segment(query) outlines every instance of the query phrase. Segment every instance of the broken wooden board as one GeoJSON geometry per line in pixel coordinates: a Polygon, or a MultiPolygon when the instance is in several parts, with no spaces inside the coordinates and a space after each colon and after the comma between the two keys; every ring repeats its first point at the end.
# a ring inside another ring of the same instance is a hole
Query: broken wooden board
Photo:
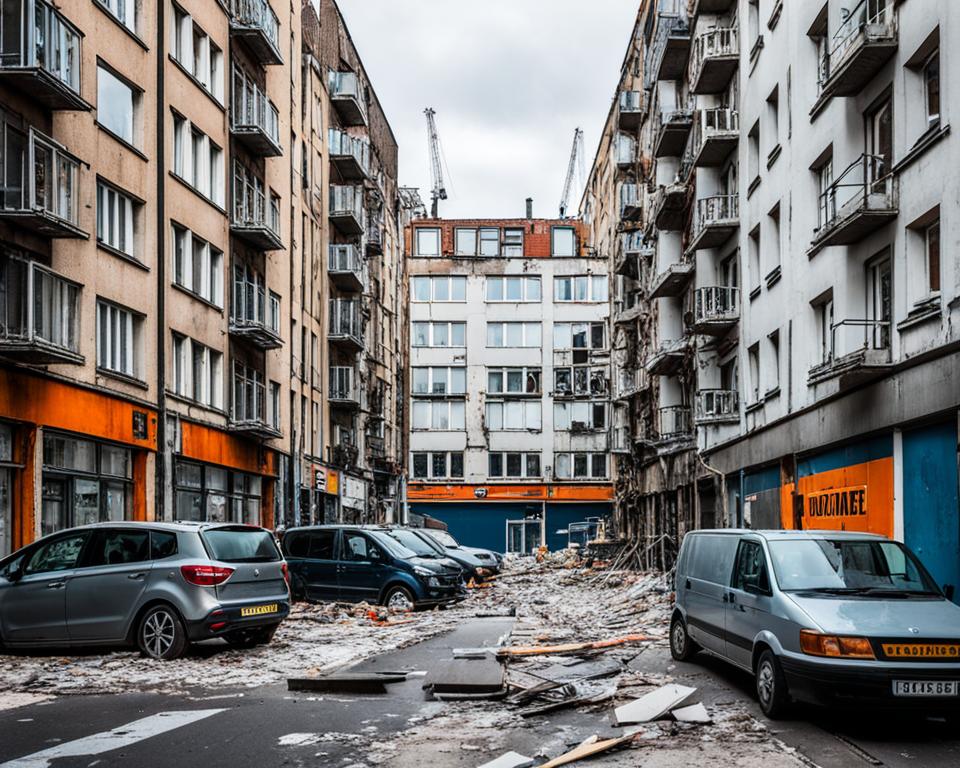
{"type": "Polygon", "coordinates": [[[332,675],[316,677],[288,678],[288,690],[293,691],[370,693],[386,693],[386,684],[400,682],[406,679],[406,674],[379,674],[341,673],[332,675]]]}
{"type": "Polygon", "coordinates": [[[442,663],[428,675],[422,687],[432,689],[433,693],[452,694],[483,694],[496,693],[505,689],[505,672],[503,664],[490,657],[481,659],[456,659],[442,663]]]}
{"type": "Polygon", "coordinates": [[[559,645],[525,646],[502,648],[497,651],[498,657],[519,657],[539,655],[574,653],[583,651],[600,650],[638,642],[645,642],[652,639],[646,635],[629,635],[622,637],[599,641],[582,643],[571,643],[559,645]]]}
{"type": "Polygon", "coordinates": [[[649,722],[657,719],[680,705],[695,692],[695,688],[674,684],[670,684],[661,687],[629,703],[615,709],[616,724],[620,725],[649,722]]]}
{"type": "Polygon", "coordinates": [[[692,705],[672,710],[671,714],[678,722],[695,723],[711,723],[712,719],[702,703],[692,705]]]}
{"type": "Polygon", "coordinates": [[[435,699],[442,701],[464,701],[491,700],[502,699],[506,697],[508,692],[507,687],[500,690],[481,693],[439,693],[435,691],[432,694],[435,699]]]}
{"type": "Polygon", "coordinates": [[[499,757],[478,767],[481,768],[527,768],[533,765],[534,760],[519,754],[513,751],[510,751],[499,757]]]}
{"type": "Polygon", "coordinates": [[[603,740],[599,740],[594,736],[568,752],[543,764],[538,768],[554,768],[613,749],[634,739],[634,733],[615,738],[603,740]]]}

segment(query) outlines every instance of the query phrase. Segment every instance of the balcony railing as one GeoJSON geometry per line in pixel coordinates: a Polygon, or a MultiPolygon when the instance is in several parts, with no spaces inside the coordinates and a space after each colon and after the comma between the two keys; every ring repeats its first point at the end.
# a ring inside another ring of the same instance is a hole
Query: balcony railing
{"type": "Polygon", "coordinates": [[[244,167],[239,161],[234,162],[233,208],[230,227],[233,234],[242,238],[260,250],[283,250],[283,244],[280,233],[280,201],[277,195],[270,193],[268,201],[267,192],[263,180],[244,167]]]}
{"type": "Polygon", "coordinates": [[[80,162],[59,144],[32,128],[25,132],[0,121],[0,127],[3,152],[0,156],[0,191],[0,218],[5,218],[51,238],[88,237],[79,227],[80,162]]]}
{"type": "Polygon", "coordinates": [[[640,185],[630,182],[620,184],[619,194],[620,200],[620,217],[625,221],[638,221],[642,217],[643,207],[643,203],[640,185]]]}
{"type": "Polygon", "coordinates": [[[267,416],[264,377],[263,372],[239,363],[234,363],[233,376],[233,398],[229,426],[231,430],[263,439],[275,438],[281,435],[280,429],[268,422],[267,416]]]}
{"type": "Polygon", "coordinates": [[[695,299],[693,330],[697,333],[712,335],[721,335],[738,322],[740,307],[740,293],[739,288],[722,286],[698,287],[694,293],[695,299]]]}
{"type": "Polygon", "coordinates": [[[692,236],[689,248],[693,250],[712,248],[722,245],[733,233],[739,225],[739,196],[735,194],[724,194],[702,198],[697,200],[692,236]]]}
{"type": "Polygon", "coordinates": [[[738,30],[734,28],[716,28],[701,33],[694,39],[689,70],[689,78],[691,85],[691,92],[698,94],[710,94],[719,93],[725,90],[738,66],[739,54],[739,43],[738,30]]]}
{"type": "Polygon", "coordinates": [[[693,119],[693,110],[682,108],[662,113],[660,126],[658,131],[654,153],[655,157],[678,157],[682,155],[686,146],[693,119]]]}
{"type": "Polygon", "coordinates": [[[360,292],[364,290],[365,284],[365,264],[358,247],[352,244],[330,244],[328,254],[328,275],[341,290],[360,292]]]}
{"type": "Polygon", "coordinates": [[[363,322],[360,299],[331,298],[329,306],[330,310],[330,320],[328,332],[328,339],[350,351],[358,351],[363,348],[363,322]]]}
{"type": "Polygon", "coordinates": [[[330,71],[329,76],[329,91],[332,102],[345,125],[366,125],[367,121],[365,94],[360,79],[355,73],[347,71],[330,71]]]}
{"type": "Polygon", "coordinates": [[[691,142],[694,154],[693,164],[698,167],[717,167],[723,165],[739,142],[739,116],[737,110],[726,108],[699,110],[695,115],[691,142]]]}
{"type": "Polygon", "coordinates": [[[230,310],[229,332],[233,335],[249,342],[260,349],[267,350],[279,348],[282,344],[279,327],[276,327],[267,310],[266,289],[262,276],[252,270],[238,265],[234,271],[230,310]]]}
{"type": "Polygon", "coordinates": [[[329,398],[331,403],[353,407],[358,406],[360,401],[358,388],[356,384],[356,372],[354,368],[349,366],[330,366],[330,385],[329,398]]]}
{"type": "Polygon", "coordinates": [[[32,364],[66,363],[82,363],[84,359],[79,352],[79,306],[81,286],[58,275],[36,262],[0,254],[0,354],[32,364]]]}
{"type": "Polygon", "coordinates": [[[618,167],[623,168],[631,168],[636,164],[637,152],[637,144],[636,139],[629,135],[624,133],[617,133],[614,142],[614,149],[615,161],[618,167]]]}
{"type": "Polygon", "coordinates": [[[696,394],[696,406],[695,419],[697,424],[733,423],[739,421],[739,396],[737,391],[720,389],[701,389],[696,394]]]}
{"type": "Polygon", "coordinates": [[[615,399],[622,400],[628,399],[636,394],[646,386],[645,371],[641,368],[631,369],[620,369],[617,373],[615,399]]]}
{"type": "Polygon", "coordinates": [[[898,216],[898,206],[896,180],[882,156],[863,154],[842,172],[838,178],[819,196],[818,228],[814,236],[812,251],[832,245],[846,245],[858,242],[881,225],[890,221],[898,216]]]}
{"type": "Polygon", "coordinates": [[[898,46],[898,34],[893,3],[888,0],[861,0],[856,6],[850,10],[832,38],[830,48],[820,65],[820,86],[823,97],[853,95],[861,92],[864,88],[894,54],[898,46]]]}
{"type": "Polygon", "coordinates": [[[676,405],[659,408],[657,412],[657,432],[660,440],[673,440],[691,437],[691,415],[690,408],[686,406],[676,405]]]}
{"type": "Polygon", "coordinates": [[[368,255],[381,255],[383,252],[384,238],[384,222],[381,214],[369,212],[367,216],[365,246],[368,255]]]}
{"type": "Polygon", "coordinates": [[[825,360],[810,370],[808,379],[811,384],[818,383],[827,379],[839,377],[841,387],[850,386],[887,370],[892,362],[891,337],[891,321],[882,319],[845,319],[831,325],[830,349],[825,360]]]}
{"type": "Polygon", "coordinates": [[[231,105],[231,133],[252,152],[264,157],[273,157],[282,155],[279,132],[279,115],[277,107],[269,100],[260,85],[237,67],[234,71],[233,94],[231,105]]]}
{"type": "Polygon", "coordinates": [[[689,51],[690,26],[687,16],[687,0],[660,0],[658,11],[657,31],[653,43],[648,49],[645,71],[644,85],[648,90],[656,80],[677,80],[683,75],[689,51]]]}
{"type": "Polygon", "coordinates": [[[358,235],[364,233],[364,191],[362,186],[356,185],[331,185],[329,199],[329,217],[332,224],[343,233],[349,235],[358,235]]]}
{"type": "Polygon", "coordinates": [[[342,179],[347,180],[360,180],[366,178],[369,172],[369,142],[361,138],[354,137],[347,133],[336,128],[330,128],[328,133],[329,141],[329,153],[331,162],[337,169],[342,179]]]}
{"type": "Polygon", "coordinates": [[[647,95],[645,91],[621,91],[619,97],[618,124],[621,130],[636,131],[641,124],[647,109],[647,95]]]}
{"type": "Polygon", "coordinates": [[[231,0],[231,34],[244,41],[250,50],[262,65],[283,64],[280,46],[279,20],[267,0],[231,0]]]}

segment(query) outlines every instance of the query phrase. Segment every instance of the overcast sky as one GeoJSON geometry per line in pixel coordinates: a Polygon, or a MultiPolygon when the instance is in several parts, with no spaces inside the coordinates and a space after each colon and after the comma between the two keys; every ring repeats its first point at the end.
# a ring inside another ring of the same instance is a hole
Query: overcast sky
{"type": "MultiPolygon", "coordinates": [[[[614,91],[638,6],[637,0],[337,0],[400,146],[400,184],[419,187],[428,207],[431,184],[424,107],[433,106],[449,173],[446,186],[451,199],[440,204],[443,217],[523,217],[525,197],[532,196],[535,216],[556,217],[575,127],[585,129],[585,167],[589,170],[614,91]]],[[[570,201],[575,211],[580,198],[570,201]]]]}

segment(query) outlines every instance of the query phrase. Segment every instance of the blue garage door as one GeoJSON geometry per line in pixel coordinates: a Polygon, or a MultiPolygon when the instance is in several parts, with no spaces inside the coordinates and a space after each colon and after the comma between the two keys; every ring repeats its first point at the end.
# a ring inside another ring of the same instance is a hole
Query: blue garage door
{"type": "Polygon", "coordinates": [[[958,475],[957,428],[956,421],[903,432],[903,506],[905,543],[917,554],[939,584],[952,584],[960,590],[960,502],[958,498],[958,475]]]}

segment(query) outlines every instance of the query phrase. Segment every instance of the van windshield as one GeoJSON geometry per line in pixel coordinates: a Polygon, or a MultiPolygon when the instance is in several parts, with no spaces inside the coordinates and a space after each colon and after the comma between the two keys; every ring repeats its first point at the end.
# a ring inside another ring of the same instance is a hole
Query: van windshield
{"type": "Polygon", "coordinates": [[[429,558],[435,558],[439,557],[438,552],[439,548],[430,544],[411,531],[395,529],[386,533],[387,536],[395,540],[418,556],[429,558]]]}
{"type": "Polygon", "coordinates": [[[399,542],[399,541],[382,531],[370,531],[370,535],[386,550],[394,557],[400,559],[405,560],[416,557],[416,553],[399,542]]]}
{"type": "Polygon", "coordinates": [[[437,541],[444,547],[453,548],[459,547],[458,543],[454,537],[446,531],[437,529],[432,529],[424,531],[430,536],[437,541]]]}
{"type": "Polygon", "coordinates": [[[905,547],[897,542],[887,541],[808,539],[770,542],[769,547],[779,585],[783,591],[807,591],[830,594],[898,597],[916,595],[941,595],[939,589],[913,554],[905,547]]]}

